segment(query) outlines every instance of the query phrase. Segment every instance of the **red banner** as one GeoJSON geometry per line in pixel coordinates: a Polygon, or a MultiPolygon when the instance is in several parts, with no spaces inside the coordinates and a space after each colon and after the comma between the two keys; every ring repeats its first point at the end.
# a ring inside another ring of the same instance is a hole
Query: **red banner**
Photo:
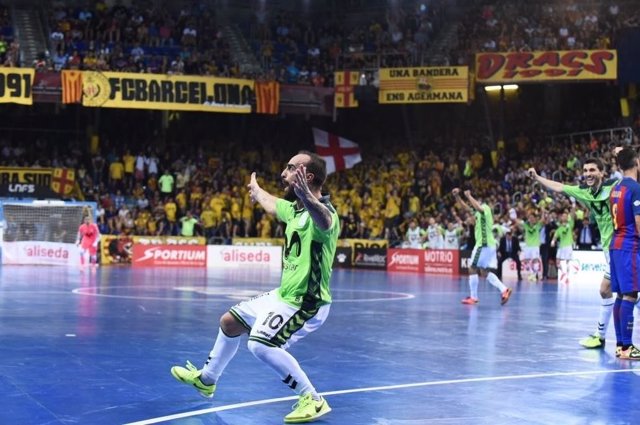
{"type": "Polygon", "coordinates": [[[196,245],[156,245],[154,246],[137,244],[133,246],[132,266],[149,266],[153,267],[160,266],[183,267],[206,267],[207,250],[206,246],[196,245]]]}
{"type": "Polygon", "coordinates": [[[424,270],[424,250],[420,249],[388,249],[387,258],[387,270],[393,272],[411,272],[422,273],[424,270]]]}
{"type": "Polygon", "coordinates": [[[424,272],[430,274],[436,274],[455,275],[459,274],[459,250],[424,250],[424,272]]]}

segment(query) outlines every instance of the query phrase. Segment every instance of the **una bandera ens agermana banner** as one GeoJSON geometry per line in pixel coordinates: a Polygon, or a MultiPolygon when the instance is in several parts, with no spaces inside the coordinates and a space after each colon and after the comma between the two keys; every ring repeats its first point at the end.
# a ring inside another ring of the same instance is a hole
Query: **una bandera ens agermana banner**
{"type": "Polygon", "coordinates": [[[469,96],[469,71],[467,66],[454,66],[452,67],[420,67],[398,68],[382,68],[379,72],[379,103],[384,104],[436,103],[464,103],[468,101],[469,96]]]}
{"type": "Polygon", "coordinates": [[[89,107],[100,107],[189,111],[240,113],[250,113],[255,84],[253,80],[199,76],[102,72],[84,71],[82,75],[82,105],[89,107]]]}

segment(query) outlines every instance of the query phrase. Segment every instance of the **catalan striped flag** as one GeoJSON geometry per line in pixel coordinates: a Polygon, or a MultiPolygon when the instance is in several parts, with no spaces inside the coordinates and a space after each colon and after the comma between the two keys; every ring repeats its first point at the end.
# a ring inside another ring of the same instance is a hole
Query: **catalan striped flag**
{"type": "Polygon", "coordinates": [[[72,70],[62,70],[61,76],[62,94],[62,103],[68,104],[71,103],[81,103],[82,99],[82,71],[72,70]]]}
{"type": "Polygon", "coordinates": [[[353,108],[359,106],[354,93],[355,88],[359,83],[360,73],[356,71],[336,71],[334,76],[335,84],[334,83],[335,89],[334,100],[336,108],[353,108]]]}
{"type": "Polygon", "coordinates": [[[267,114],[278,114],[279,110],[280,94],[280,84],[276,81],[270,81],[268,82],[256,82],[255,88],[256,98],[256,113],[267,114]]]}

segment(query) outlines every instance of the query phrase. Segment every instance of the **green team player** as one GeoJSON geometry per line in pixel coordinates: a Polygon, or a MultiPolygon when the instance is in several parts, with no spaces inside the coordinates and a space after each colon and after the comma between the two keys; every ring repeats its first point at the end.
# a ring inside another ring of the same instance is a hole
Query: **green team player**
{"type": "Polygon", "coordinates": [[[242,302],[233,307],[220,318],[220,328],[215,344],[203,368],[199,370],[188,361],[186,367],[174,366],[170,371],[176,379],[195,388],[202,396],[213,397],[217,382],[229,362],[237,352],[242,334],[249,333],[248,348],[255,356],[273,369],[284,383],[301,396],[291,412],[284,419],[284,423],[300,423],[314,421],[332,410],[325,399],[320,396],[295,358],[286,351],[293,344],[320,327],[327,318],[331,303],[330,280],[340,227],[337,213],[327,197],[320,194],[326,177],[326,164],[318,155],[307,151],[301,151],[293,156],[281,174],[285,187],[283,200],[273,196],[259,186],[253,172],[248,187],[251,200],[260,204],[266,213],[273,214],[286,224],[285,245],[282,276],[279,288],[242,302]]]}
{"type": "Polygon", "coordinates": [[[460,197],[460,188],[454,188],[452,192],[454,199],[468,211],[473,212],[473,216],[475,239],[475,245],[472,251],[471,258],[472,262],[469,268],[469,283],[470,295],[462,300],[462,304],[473,305],[479,303],[478,290],[479,277],[484,277],[489,283],[500,291],[501,295],[501,305],[506,305],[512,294],[512,289],[505,286],[501,280],[490,270],[497,269],[496,241],[493,235],[493,214],[491,209],[486,203],[474,198],[469,190],[465,190],[463,193],[467,201],[465,201],[460,197]]]}
{"type": "MultiPolygon", "coordinates": [[[[583,174],[585,185],[568,185],[545,178],[537,174],[535,168],[529,168],[528,172],[530,177],[540,183],[545,187],[555,192],[567,194],[588,207],[591,215],[595,220],[600,232],[603,251],[607,264],[609,264],[609,247],[613,234],[613,226],[609,204],[609,196],[612,188],[619,180],[611,179],[604,182],[604,164],[599,158],[588,158],[583,165],[583,174]]],[[[614,301],[612,291],[609,271],[607,270],[604,275],[600,286],[601,306],[596,331],[591,335],[579,341],[584,348],[604,348],[606,334],[613,308],[614,301]]]]}
{"type": "Polygon", "coordinates": [[[518,224],[524,233],[524,240],[525,244],[522,248],[523,255],[523,259],[529,262],[530,268],[533,273],[529,276],[537,281],[540,268],[540,252],[541,240],[540,233],[546,222],[546,212],[542,211],[542,220],[539,220],[533,212],[529,214],[526,221],[519,221],[518,224]]]}
{"type": "Polygon", "coordinates": [[[551,246],[557,245],[556,259],[560,264],[560,268],[561,272],[559,281],[568,280],[564,283],[568,283],[569,263],[572,259],[574,239],[575,211],[574,207],[571,212],[572,213],[563,212],[560,217],[559,221],[560,223],[555,231],[551,241],[551,246]]]}

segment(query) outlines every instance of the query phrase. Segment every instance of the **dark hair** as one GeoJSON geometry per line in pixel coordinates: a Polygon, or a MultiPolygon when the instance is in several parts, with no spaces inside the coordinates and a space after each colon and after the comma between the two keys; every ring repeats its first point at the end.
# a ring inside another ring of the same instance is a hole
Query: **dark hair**
{"type": "Polygon", "coordinates": [[[588,157],[584,162],[584,164],[595,164],[600,172],[604,171],[604,164],[602,160],[598,158],[594,157],[588,157]]]}
{"type": "Polygon", "coordinates": [[[297,153],[307,155],[311,158],[306,165],[307,171],[315,176],[314,177],[311,184],[317,188],[321,188],[325,181],[327,176],[326,168],[326,164],[325,160],[315,153],[306,150],[302,150],[297,153]]]}
{"type": "Polygon", "coordinates": [[[629,170],[637,166],[637,159],[638,155],[634,149],[630,147],[625,147],[619,151],[616,157],[616,160],[620,168],[624,171],[629,170]]]}

